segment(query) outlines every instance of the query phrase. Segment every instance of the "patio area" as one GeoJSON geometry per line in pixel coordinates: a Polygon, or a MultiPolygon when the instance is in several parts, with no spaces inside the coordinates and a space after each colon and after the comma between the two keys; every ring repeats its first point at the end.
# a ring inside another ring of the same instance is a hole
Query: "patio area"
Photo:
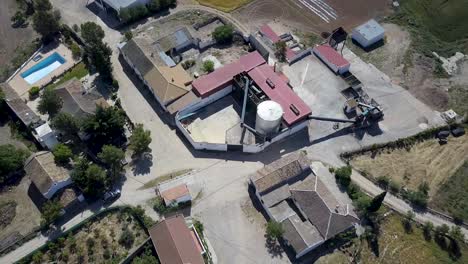
{"type": "Polygon", "coordinates": [[[27,98],[29,89],[34,86],[42,87],[51,82],[53,78],[61,75],[76,64],[78,61],[73,58],[72,53],[66,46],[58,42],[54,42],[44,47],[13,76],[8,83],[17,93],[20,97],[27,98]]]}

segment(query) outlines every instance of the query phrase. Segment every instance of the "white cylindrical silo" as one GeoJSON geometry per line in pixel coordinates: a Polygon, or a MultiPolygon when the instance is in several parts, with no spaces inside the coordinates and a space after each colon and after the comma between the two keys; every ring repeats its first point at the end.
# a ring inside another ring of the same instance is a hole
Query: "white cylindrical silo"
{"type": "Polygon", "coordinates": [[[265,135],[269,135],[278,132],[282,119],[283,114],[283,110],[280,104],[276,102],[270,100],[266,101],[260,103],[257,107],[257,111],[255,129],[261,134],[265,135]]]}

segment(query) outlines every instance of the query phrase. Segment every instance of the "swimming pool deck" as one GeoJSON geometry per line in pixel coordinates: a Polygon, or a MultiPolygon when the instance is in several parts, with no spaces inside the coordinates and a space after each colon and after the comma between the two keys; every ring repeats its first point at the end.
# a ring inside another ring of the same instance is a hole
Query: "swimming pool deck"
{"type": "Polygon", "coordinates": [[[35,61],[31,59],[23,68],[14,75],[8,83],[18,94],[21,98],[27,98],[29,89],[34,86],[42,87],[44,85],[50,82],[54,76],[58,76],[62,74],[67,70],[74,66],[78,61],[73,58],[71,50],[62,44],[52,43],[45,47],[37,54],[42,56],[41,60],[35,61]],[[60,55],[66,60],[65,63],[35,83],[31,84],[27,83],[26,80],[21,77],[21,74],[29,69],[33,66],[39,63],[52,54],[56,52],[60,55]]]}

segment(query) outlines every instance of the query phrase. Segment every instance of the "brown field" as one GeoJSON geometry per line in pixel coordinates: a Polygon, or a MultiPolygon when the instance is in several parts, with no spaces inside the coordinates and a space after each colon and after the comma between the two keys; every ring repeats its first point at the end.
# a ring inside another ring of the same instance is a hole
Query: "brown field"
{"type": "Polygon", "coordinates": [[[226,12],[230,12],[253,0],[232,0],[228,1],[224,0],[196,0],[202,5],[203,5],[217,9],[226,12]]]}
{"type": "Polygon", "coordinates": [[[35,229],[39,227],[41,218],[40,212],[28,194],[29,187],[32,182],[25,176],[17,186],[4,187],[6,188],[0,192],[0,204],[5,204],[11,202],[15,202],[16,204],[13,211],[12,209],[4,206],[0,207],[0,215],[2,215],[2,220],[5,220],[0,229],[0,249],[28,234],[35,229]]]}
{"type": "Polygon", "coordinates": [[[384,149],[375,155],[369,154],[354,157],[350,163],[354,168],[375,179],[379,177],[388,177],[398,183],[403,187],[405,186],[411,189],[416,189],[422,182],[426,181],[430,187],[429,194],[431,198],[437,191],[440,186],[461,167],[468,157],[468,134],[458,138],[450,137],[447,145],[439,145],[437,140],[433,139],[418,143],[408,151],[404,149],[397,149],[392,151],[384,149]]]}
{"type": "Polygon", "coordinates": [[[286,26],[295,28],[305,32],[309,32],[320,33],[324,31],[329,31],[343,25],[348,31],[371,18],[377,18],[389,13],[391,1],[385,0],[358,0],[352,1],[330,0],[322,0],[327,4],[335,11],[337,15],[336,19],[330,19],[329,24],[302,4],[297,0],[286,0],[282,1],[270,0],[256,0],[234,11],[233,15],[241,21],[250,26],[254,29],[263,24],[276,20],[282,23],[286,26]]]}

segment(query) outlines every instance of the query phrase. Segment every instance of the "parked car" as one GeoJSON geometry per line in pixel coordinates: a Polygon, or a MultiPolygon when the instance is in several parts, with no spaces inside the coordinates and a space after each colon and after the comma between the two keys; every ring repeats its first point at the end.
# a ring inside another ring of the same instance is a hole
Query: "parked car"
{"type": "Polygon", "coordinates": [[[121,191],[118,189],[114,190],[112,190],[105,193],[103,199],[105,202],[112,201],[116,199],[121,196],[121,191]]]}

